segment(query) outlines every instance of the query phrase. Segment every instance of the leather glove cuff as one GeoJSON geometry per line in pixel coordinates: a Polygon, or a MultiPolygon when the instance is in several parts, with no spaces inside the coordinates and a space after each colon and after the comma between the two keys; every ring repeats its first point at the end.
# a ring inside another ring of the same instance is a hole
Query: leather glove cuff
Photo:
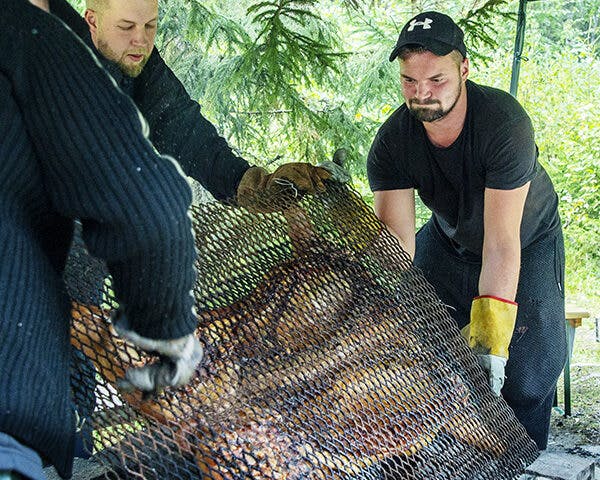
{"type": "Polygon", "coordinates": [[[251,199],[257,192],[266,187],[269,174],[263,167],[251,166],[243,175],[238,185],[237,190],[236,197],[238,204],[242,205],[246,199],[251,199]]]}
{"type": "Polygon", "coordinates": [[[332,176],[326,169],[301,162],[295,162],[282,165],[270,174],[264,168],[255,166],[249,168],[242,177],[238,186],[236,200],[238,205],[251,209],[266,212],[281,210],[287,208],[293,199],[304,193],[313,193],[326,191],[324,181],[332,176]]]}
{"type": "Polygon", "coordinates": [[[505,358],[509,356],[508,349],[515,326],[518,306],[516,302],[492,296],[480,296],[473,299],[471,310],[470,327],[468,338],[469,345],[476,354],[489,354],[505,358]]]}
{"type": "Polygon", "coordinates": [[[337,164],[332,161],[327,160],[320,163],[316,166],[323,169],[330,173],[330,180],[334,182],[341,183],[346,183],[350,182],[352,178],[349,172],[343,167],[337,164]]]}
{"type": "Polygon", "coordinates": [[[144,337],[129,329],[125,326],[117,322],[113,323],[114,329],[121,338],[128,341],[144,351],[170,357],[185,357],[190,356],[189,352],[193,349],[189,339],[195,335],[191,334],[179,338],[166,340],[158,339],[152,339],[144,337]]]}

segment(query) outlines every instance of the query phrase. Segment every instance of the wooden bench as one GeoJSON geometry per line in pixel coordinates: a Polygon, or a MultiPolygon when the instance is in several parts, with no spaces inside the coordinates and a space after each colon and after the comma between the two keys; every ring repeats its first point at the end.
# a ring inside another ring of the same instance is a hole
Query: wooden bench
{"type": "MultiPolygon", "coordinates": [[[[563,373],[564,391],[564,416],[571,416],[571,386],[570,365],[576,329],[582,325],[583,318],[589,318],[591,313],[579,307],[571,305],[567,305],[565,309],[565,314],[567,341],[567,358],[563,373]]],[[[558,405],[557,393],[555,392],[554,406],[558,405]]]]}

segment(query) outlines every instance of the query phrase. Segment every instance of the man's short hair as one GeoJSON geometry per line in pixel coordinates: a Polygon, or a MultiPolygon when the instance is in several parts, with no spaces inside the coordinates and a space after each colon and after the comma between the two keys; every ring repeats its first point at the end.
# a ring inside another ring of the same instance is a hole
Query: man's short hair
{"type": "Polygon", "coordinates": [[[96,11],[100,11],[104,10],[108,6],[109,0],[86,0],[86,8],[96,11]]]}
{"type": "MultiPolygon", "coordinates": [[[[414,54],[419,54],[424,53],[430,51],[429,49],[421,45],[411,44],[413,45],[407,45],[403,47],[397,51],[397,58],[398,58],[404,61],[409,57],[414,54]]],[[[451,57],[459,67],[464,59],[463,54],[459,50],[455,49],[450,52],[451,57]]]]}

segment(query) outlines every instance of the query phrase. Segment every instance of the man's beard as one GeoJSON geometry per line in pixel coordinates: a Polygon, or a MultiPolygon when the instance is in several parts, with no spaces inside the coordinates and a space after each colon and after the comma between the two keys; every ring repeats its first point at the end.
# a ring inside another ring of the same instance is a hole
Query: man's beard
{"type": "Polygon", "coordinates": [[[450,107],[444,110],[441,105],[440,101],[436,100],[431,100],[419,103],[416,105],[439,105],[439,108],[420,108],[419,106],[415,106],[415,99],[410,99],[408,103],[408,107],[412,115],[418,120],[422,122],[432,122],[441,119],[450,113],[456,105],[460,97],[462,90],[462,82],[459,82],[456,96],[450,107]]]}
{"type": "Polygon", "coordinates": [[[150,56],[144,52],[128,52],[119,57],[117,53],[112,50],[106,42],[98,40],[98,51],[105,57],[117,65],[124,75],[134,78],[140,75],[150,56]],[[124,59],[127,54],[138,54],[143,55],[143,59],[139,62],[134,64],[130,63],[125,63],[124,59]]]}

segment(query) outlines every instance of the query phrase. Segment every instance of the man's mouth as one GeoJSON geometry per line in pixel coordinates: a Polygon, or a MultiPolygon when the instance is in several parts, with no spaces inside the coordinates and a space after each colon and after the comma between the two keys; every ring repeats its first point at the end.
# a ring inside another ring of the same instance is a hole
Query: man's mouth
{"type": "Polygon", "coordinates": [[[414,100],[413,100],[409,103],[414,107],[424,107],[438,105],[439,103],[438,101],[434,100],[427,101],[423,102],[418,102],[414,100]]]}
{"type": "Polygon", "coordinates": [[[134,62],[139,62],[143,60],[144,56],[143,54],[128,54],[127,57],[128,58],[134,62]]]}

